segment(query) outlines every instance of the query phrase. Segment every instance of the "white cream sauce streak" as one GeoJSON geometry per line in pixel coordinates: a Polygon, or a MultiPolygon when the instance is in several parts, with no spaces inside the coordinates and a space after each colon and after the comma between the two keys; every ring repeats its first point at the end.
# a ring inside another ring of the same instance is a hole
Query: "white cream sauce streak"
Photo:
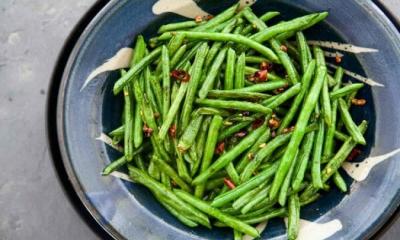
{"type": "Polygon", "coordinates": [[[359,182],[365,180],[368,176],[372,168],[376,166],[378,164],[386,160],[399,153],[400,153],[400,148],[397,149],[392,151],[388,153],[382,155],[371,157],[366,158],[364,161],[360,162],[344,162],[342,166],[343,168],[347,173],[347,174],[355,180],[359,182]]]}
{"type": "MultiPolygon", "coordinates": [[[[322,240],[326,239],[330,237],[343,228],[341,221],[339,219],[335,219],[325,223],[318,223],[300,219],[300,224],[297,240],[322,240]]],[[[287,218],[284,219],[284,220],[287,227],[287,218]]]]}
{"type": "Polygon", "coordinates": [[[121,146],[113,144],[113,140],[106,134],[105,133],[101,133],[99,137],[98,137],[95,139],[101,141],[118,151],[121,152],[123,151],[123,148],[121,146]]]}
{"type": "MultiPolygon", "coordinates": [[[[360,81],[371,86],[384,87],[384,85],[378,82],[377,82],[370,78],[368,78],[353,72],[345,69],[343,69],[344,74],[360,81]]],[[[335,69],[339,68],[338,67],[337,65],[330,63],[327,62],[326,65],[335,69]]]]}
{"type": "Polygon", "coordinates": [[[109,174],[113,176],[114,176],[114,177],[122,179],[126,181],[133,182],[130,178],[129,175],[126,174],[118,171],[113,171],[113,172],[109,174]]]}
{"type": "Polygon", "coordinates": [[[361,53],[365,53],[378,52],[378,50],[377,49],[361,47],[350,44],[341,43],[330,41],[323,41],[309,40],[311,41],[307,41],[310,45],[314,45],[324,47],[342,51],[354,53],[356,54],[361,53]]]}
{"type": "Polygon", "coordinates": [[[121,48],[113,57],[107,60],[100,66],[91,72],[85,81],[80,90],[81,91],[97,76],[102,73],[115,70],[129,67],[132,57],[133,53],[133,49],[131,48],[121,48]]]}
{"type": "Polygon", "coordinates": [[[196,3],[195,1],[191,0],[159,0],[153,5],[152,10],[154,14],[159,15],[168,12],[175,13],[182,16],[189,18],[193,18],[193,19],[198,16],[200,16],[204,17],[210,15],[210,14],[201,9],[196,3]]]}

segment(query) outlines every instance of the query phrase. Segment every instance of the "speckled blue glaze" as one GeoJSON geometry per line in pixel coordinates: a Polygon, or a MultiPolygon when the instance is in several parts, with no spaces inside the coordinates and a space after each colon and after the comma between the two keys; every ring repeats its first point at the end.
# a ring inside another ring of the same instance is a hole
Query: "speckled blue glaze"
{"type": "MultiPolygon", "coordinates": [[[[104,74],[100,76],[81,92],[79,91],[84,81],[91,71],[117,52],[122,47],[131,46],[135,36],[140,33],[149,38],[161,24],[172,21],[184,20],[184,18],[171,13],[155,16],[150,9],[156,0],[121,0],[110,2],[98,15],[87,28],[76,45],[64,73],[58,101],[58,130],[63,160],[72,183],[82,201],[97,221],[114,237],[120,239],[232,239],[231,231],[216,228],[211,231],[203,228],[190,229],[181,224],[157,203],[150,193],[142,187],[111,177],[101,177],[100,172],[107,163],[119,156],[117,152],[94,139],[102,132],[107,132],[118,126],[122,107],[122,99],[113,96],[111,90],[114,82],[119,76],[115,73],[104,74]]],[[[274,1],[260,0],[252,7],[257,14],[269,10],[277,10],[282,12],[282,17],[286,19],[312,11],[328,10],[330,14],[325,23],[306,33],[314,39],[346,41],[356,45],[379,49],[379,53],[371,54],[361,54],[356,57],[346,57],[343,63],[344,67],[363,74],[385,85],[385,88],[364,88],[361,93],[368,101],[368,106],[362,110],[357,109],[352,113],[356,120],[367,119],[371,122],[367,135],[368,143],[358,161],[369,155],[379,155],[400,147],[400,109],[397,105],[400,91],[400,37],[397,31],[372,2],[361,0],[338,0],[334,1],[318,0],[288,0],[274,1]]],[[[303,219],[322,222],[338,219],[343,223],[343,229],[331,237],[331,239],[364,239],[375,233],[400,203],[399,185],[400,169],[400,157],[397,156],[375,167],[367,179],[360,183],[352,182],[350,195],[344,195],[334,189],[318,201],[303,209],[301,215],[303,219]]],[[[285,230],[282,221],[271,221],[261,239],[284,239],[285,230]]],[[[235,2],[203,0],[198,2],[202,9],[215,14],[235,2]]],[[[346,180],[350,183],[351,179],[347,176],[346,180]]]]}

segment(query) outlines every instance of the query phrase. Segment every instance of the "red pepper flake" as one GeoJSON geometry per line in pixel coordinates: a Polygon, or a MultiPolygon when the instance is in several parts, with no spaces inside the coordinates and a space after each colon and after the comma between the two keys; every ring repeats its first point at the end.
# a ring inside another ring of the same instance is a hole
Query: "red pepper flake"
{"type": "Polygon", "coordinates": [[[256,82],[263,82],[267,81],[268,77],[268,70],[264,69],[266,70],[260,70],[254,73],[254,75],[252,77],[253,81],[256,82]]]}
{"type": "Polygon", "coordinates": [[[281,45],[280,48],[282,51],[287,52],[288,50],[286,46],[285,45],[281,45]]]}
{"type": "Polygon", "coordinates": [[[203,21],[203,17],[199,15],[195,17],[195,22],[197,23],[201,23],[203,21]]]}
{"type": "Polygon", "coordinates": [[[233,136],[241,138],[247,135],[247,132],[245,131],[241,131],[234,134],[236,135],[233,136]]]}
{"type": "Polygon", "coordinates": [[[286,88],[285,87],[281,87],[281,88],[276,89],[273,91],[274,95],[275,93],[276,95],[281,93],[285,91],[286,88]]]}
{"type": "Polygon", "coordinates": [[[144,124],[143,129],[143,131],[146,137],[150,137],[153,131],[153,129],[148,127],[146,124],[144,124]]]}
{"type": "Polygon", "coordinates": [[[264,119],[260,118],[261,119],[256,119],[252,124],[252,129],[255,129],[261,126],[262,126],[263,122],[264,124],[264,119]]]}
{"type": "Polygon", "coordinates": [[[206,20],[210,20],[215,17],[212,15],[208,15],[205,17],[206,20]]]}
{"type": "Polygon", "coordinates": [[[178,69],[177,69],[170,71],[170,76],[175,79],[179,81],[186,82],[188,82],[190,80],[191,76],[186,71],[178,69]]]}
{"type": "Polygon", "coordinates": [[[169,132],[168,130],[170,136],[173,138],[177,137],[176,136],[176,125],[175,124],[173,125],[169,128],[169,132]]]}
{"type": "Polygon", "coordinates": [[[357,148],[353,148],[350,154],[348,155],[347,160],[348,161],[352,161],[361,154],[361,150],[357,148]]]}
{"type": "Polygon", "coordinates": [[[220,155],[224,152],[225,148],[225,144],[224,142],[220,142],[220,144],[219,142],[215,150],[216,155],[217,154],[220,155]]]}
{"type": "Polygon", "coordinates": [[[337,63],[341,63],[342,62],[342,58],[338,55],[336,55],[335,58],[335,62],[337,63]]]}
{"type": "Polygon", "coordinates": [[[263,61],[260,63],[259,69],[262,70],[266,70],[271,71],[273,67],[273,64],[269,62],[263,61]]]}
{"type": "Polygon", "coordinates": [[[230,189],[234,189],[236,187],[234,183],[229,179],[228,178],[224,178],[224,184],[230,189]]]}
{"type": "Polygon", "coordinates": [[[364,106],[366,104],[366,100],[364,99],[359,99],[353,98],[351,101],[352,104],[356,106],[364,106]]]}

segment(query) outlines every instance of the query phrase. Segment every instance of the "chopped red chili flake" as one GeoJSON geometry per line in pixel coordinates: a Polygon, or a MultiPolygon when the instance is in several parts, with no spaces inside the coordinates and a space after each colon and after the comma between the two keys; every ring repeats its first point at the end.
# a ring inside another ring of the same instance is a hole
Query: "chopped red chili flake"
{"type": "Polygon", "coordinates": [[[252,77],[253,81],[258,82],[263,82],[267,81],[268,77],[268,70],[264,69],[266,70],[260,70],[254,73],[252,77]]]}
{"type": "Polygon", "coordinates": [[[342,58],[338,55],[336,55],[335,58],[335,62],[337,63],[341,63],[342,62],[342,58]]]}
{"type": "Polygon", "coordinates": [[[150,137],[153,131],[153,129],[148,127],[146,124],[143,126],[143,131],[146,137],[150,137]]]}
{"type": "Polygon", "coordinates": [[[225,148],[225,144],[224,142],[220,142],[220,144],[219,142],[215,150],[216,155],[217,154],[220,155],[224,152],[225,148]]]}
{"type": "Polygon", "coordinates": [[[276,89],[273,91],[275,94],[279,94],[285,91],[286,88],[285,87],[281,87],[281,88],[276,89]]]}
{"type": "Polygon", "coordinates": [[[259,69],[262,70],[266,70],[271,71],[273,67],[273,64],[269,62],[264,61],[260,63],[259,69]]]}
{"type": "Polygon", "coordinates": [[[348,161],[352,161],[361,154],[361,150],[357,148],[353,148],[350,154],[348,155],[347,160],[348,161]]]}
{"type": "Polygon", "coordinates": [[[281,45],[280,48],[282,51],[287,52],[288,49],[287,48],[285,45],[281,45]]]}
{"type": "Polygon", "coordinates": [[[169,128],[169,135],[173,138],[177,137],[176,136],[176,125],[175,124],[173,125],[169,128]]]}
{"type": "Polygon", "coordinates": [[[215,17],[212,15],[208,15],[205,17],[206,20],[210,20],[215,17]]]}
{"type": "Polygon", "coordinates": [[[186,71],[178,69],[177,69],[170,71],[170,76],[175,79],[179,81],[186,82],[188,82],[190,80],[191,76],[186,71]]]}
{"type": "Polygon", "coordinates": [[[356,106],[364,106],[366,104],[366,100],[364,99],[359,99],[353,98],[351,101],[352,104],[356,106]]]}
{"type": "Polygon", "coordinates": [[[247,132],[245,131],[241,131],[234,134],[236,135],[233,136],[241,138],[247,135],[247,132]]]}
{"type": "Polygon", "coordinates": [[[234,183],[229,179],[228,178],[224,178],[224,184],[230,189],[234,189],[236,187],[234,183]]]}
{"type": "Polygon", "coordinates": [[[252,128],[255,129],[261,126],[262,126],[262,125],[264,122],[264,120],[260,118],[261,119],[256,119],[252,124],[252,128]]]}
{"type": "Polygon", "coordinates": [[[195,22],[198,23],[202,22],[203,21],[203,17],[199,15],[195,17],[195,22]]]}

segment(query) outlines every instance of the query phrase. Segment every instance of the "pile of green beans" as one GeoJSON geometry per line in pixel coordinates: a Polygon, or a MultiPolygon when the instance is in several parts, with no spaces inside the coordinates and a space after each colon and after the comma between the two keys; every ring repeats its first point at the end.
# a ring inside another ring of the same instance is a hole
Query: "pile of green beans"
{"type": "Polygon", "coordinates": [[[103,175],[108,175],[114,171],[126,171],[134,182],[146,186],[164,207],[181,222],[190,227],[204,226],[229,227],[233,229],[234,239],[241,239],[244,233],[256,238],[261,234],[254,225],[272,218],[288,218],[287,239],[296,239],[299,231],[300,207],[317,200],[333,183],[341,191],[347,191],[347,186],[339,170],[356,144],[366,145],[364,134],[368,122],[355,123],[350,113],[351,102],[363,84],[343,83],[343,70],[339,66],[334,76],[328,74],[323,49],[316,47],[310,48],[303,31],[328,17],[326,12],[311,14],[269,26],[269,20],[279,16],[279,12],[268,12],[258,18],[248,6],[240,10],[237,4],[211,19],[166,24],[159,28],[159,35],[146,42],[142,36],[137,37],[131,67],[121,70],[121,76],[115,83],[113,90],[115,95],[123,95],[124,105],[121,124],[109,133],[114,143],[123,146],[122,156],[104,168],[103,175]]]}

